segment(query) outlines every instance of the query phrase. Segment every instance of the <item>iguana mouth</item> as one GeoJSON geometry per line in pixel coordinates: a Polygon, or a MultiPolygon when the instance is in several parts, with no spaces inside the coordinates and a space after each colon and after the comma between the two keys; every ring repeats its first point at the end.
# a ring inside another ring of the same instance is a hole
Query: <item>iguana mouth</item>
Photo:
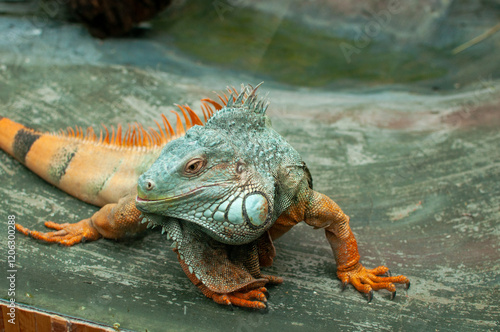
{"type": "Polygon", "coordinates": [[[189,196],[203,189],[205,187],[199,187],[182,194],[171,196],[167,196],[162,198],[156,199],[148,199],[144,197],[141,197],[139,193],[136,197],[136,202],[144,203],[148,204],[149,203],[162,202],[166,202],[178,199],[184,197],[189,196]]]}
{"type": "Polygon", "coordinates": [[[138,194],[136,197],[136,202],[140,204],[151,204],[163,202],[168,202],[176,200],[180,198],[187,197],[200,192],[210,187],[219,186],[226,186],[231,184],[228,182],[222,182],[220,183],[206,185],[195,188],[183,193],[176,195],[171,196],[167,196],[155,199],[149,199],[145,197],[144,193],[140,190],[138,190],[138,194]]]}

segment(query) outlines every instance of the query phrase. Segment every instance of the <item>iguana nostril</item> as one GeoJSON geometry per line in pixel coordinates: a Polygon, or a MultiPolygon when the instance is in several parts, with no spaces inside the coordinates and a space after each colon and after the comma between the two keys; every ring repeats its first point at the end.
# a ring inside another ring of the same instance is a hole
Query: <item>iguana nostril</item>
{"type": "Polygon", "coordinates": [[[154,181],[153,183],[150,179],[149,181],[147,181],[145,186],[148,191],[152,190],[155,186],[154,181]]]}

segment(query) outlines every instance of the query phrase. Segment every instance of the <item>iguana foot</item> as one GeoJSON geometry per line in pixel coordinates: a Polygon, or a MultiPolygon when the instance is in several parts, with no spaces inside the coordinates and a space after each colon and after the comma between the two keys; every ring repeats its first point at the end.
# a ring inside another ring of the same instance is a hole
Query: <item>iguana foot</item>
{"type": "Polygon", "coordinates": [[[220,294],[216,293],[212,295],[212,298],[216,303],[226,305],[233,305],[243,307],[258,309],[267,309],[267,295],[266,297],[267,290],[264,286],[259,288],[245,292],[234,292],[226,294],[220,294]]]}
{"type": "Polygon", "coordinates": [[[99,239],[101,236],[97,230],[91,225],[89,219],[85,219],[74,224],[66,223],[60,224],[50,221],[44,223],[46,227],[57,230],[54,232],[41,232],[28,229],[18,224],[15,225],[17,230],[23,234],[39,240],[51,243],[58,243],[67,246],[71,246],[75,244],[87,241],[93,241],[99,239]]]}
{"type": "Polygon", "coordinates": [[[60,224],[50,221],[45,222],[46,227],[57,230],[54,232],[39,232],[28,229],[16,223],[16,229],[20,232],[28,236],[50,243],[58,243],[67,246],[71,246],[83,242],[97,240],[102,237],[116,240],[132,236],[146,229],[147,223],[141,223],[141,220],[145,220],[140,211],[135,208],[135,195],[130,195],[124,197],[115,203],[105,205],[90,218],[84,219],[75,223],[66,223],[60,224]]]}
{"type": "Polygon", "coordinates": [[[395,298],[396,290],[394,283],[405,284],[407,290],[410,286],[410,282],[408,278],[402,275],[398,276],[391,276],[388,268],[384,266],[380,266],[374,269],[367,269],[359,263],[352,268],[346,271],[338,270],[337,274],[343,285],[343,288],[350,283],[360,292],[366,294],[370,303],[373,297],[373,290],[387,289],[391,294],[391,299],[395,298]]]}

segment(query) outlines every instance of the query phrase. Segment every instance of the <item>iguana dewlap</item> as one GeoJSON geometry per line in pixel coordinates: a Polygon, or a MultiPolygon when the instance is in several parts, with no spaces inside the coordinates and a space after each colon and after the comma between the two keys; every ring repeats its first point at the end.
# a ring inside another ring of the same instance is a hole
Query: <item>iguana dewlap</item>
{"type": "Polygon", "coordinates": [[[45,223],[55,232],[41,233],[16,225],[21,233],[45,241],[70,245],[103,237],[116,239],[135,234],[150,226],[160,226],[177,254],[182,268],[192,282],[208,297],[221,304],[258,308],[265,308],[267,300],[265,284],[281,284],[282,278],[261,274],[261,268],[272,264],[275,253],[273,241],[302,221],[316,228],[323,228],[333,251],[337,266],[337,275],[344,285],[351,284],[371,300],[373,290],[386,289],[395,295],[395,283],[410,284],[406,276],[385,276],[389,269],[383,266],[371,270],[361,266],[356,240],[349,226],[349,217],[328,197],[313,190],[311,176],[300,156],[273,128],[265,112],[269,103],[256,97],[256,89],[247,86],[239,93],[229,89],[229,96],[219,96],[221,103],[208,99],[201,100],[205,123],[187,106],[180,106],[186,125],[186,131],[177,113],[176,130],[163,116],[163,127],[144,129],[137,124],[123,131],[121,127],[103,132],[98,137],[91,128],[85,132],[79,127],[55,134],[34,131],[0,116],[0,147],[51,184],[84,201],[103,207],[91,217],[74,224],[45,223]]]}

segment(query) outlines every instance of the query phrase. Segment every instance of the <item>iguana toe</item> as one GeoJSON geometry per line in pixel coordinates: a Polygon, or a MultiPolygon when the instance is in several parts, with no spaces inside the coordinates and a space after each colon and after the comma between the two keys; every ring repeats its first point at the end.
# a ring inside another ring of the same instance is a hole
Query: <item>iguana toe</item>
{"type": "Polygon", "coordinates": [[[268,293],[267,289],[264,287],[260,287],[260,288],[248,291],[249,292],[235,292],[233,293],[236,297],[247,300],[254,299],[263,302],[267,302],[267,297],[266,293],[268,293]]]}
{"type": "Polygon", "coordinates": [[[270,275],[266,275],[264,273],[261,277],[265,279],[267,279],[267,283],[273,285],[278,285],[283,283],[283,279],[282,277],[278,277],[270,275]]]}

